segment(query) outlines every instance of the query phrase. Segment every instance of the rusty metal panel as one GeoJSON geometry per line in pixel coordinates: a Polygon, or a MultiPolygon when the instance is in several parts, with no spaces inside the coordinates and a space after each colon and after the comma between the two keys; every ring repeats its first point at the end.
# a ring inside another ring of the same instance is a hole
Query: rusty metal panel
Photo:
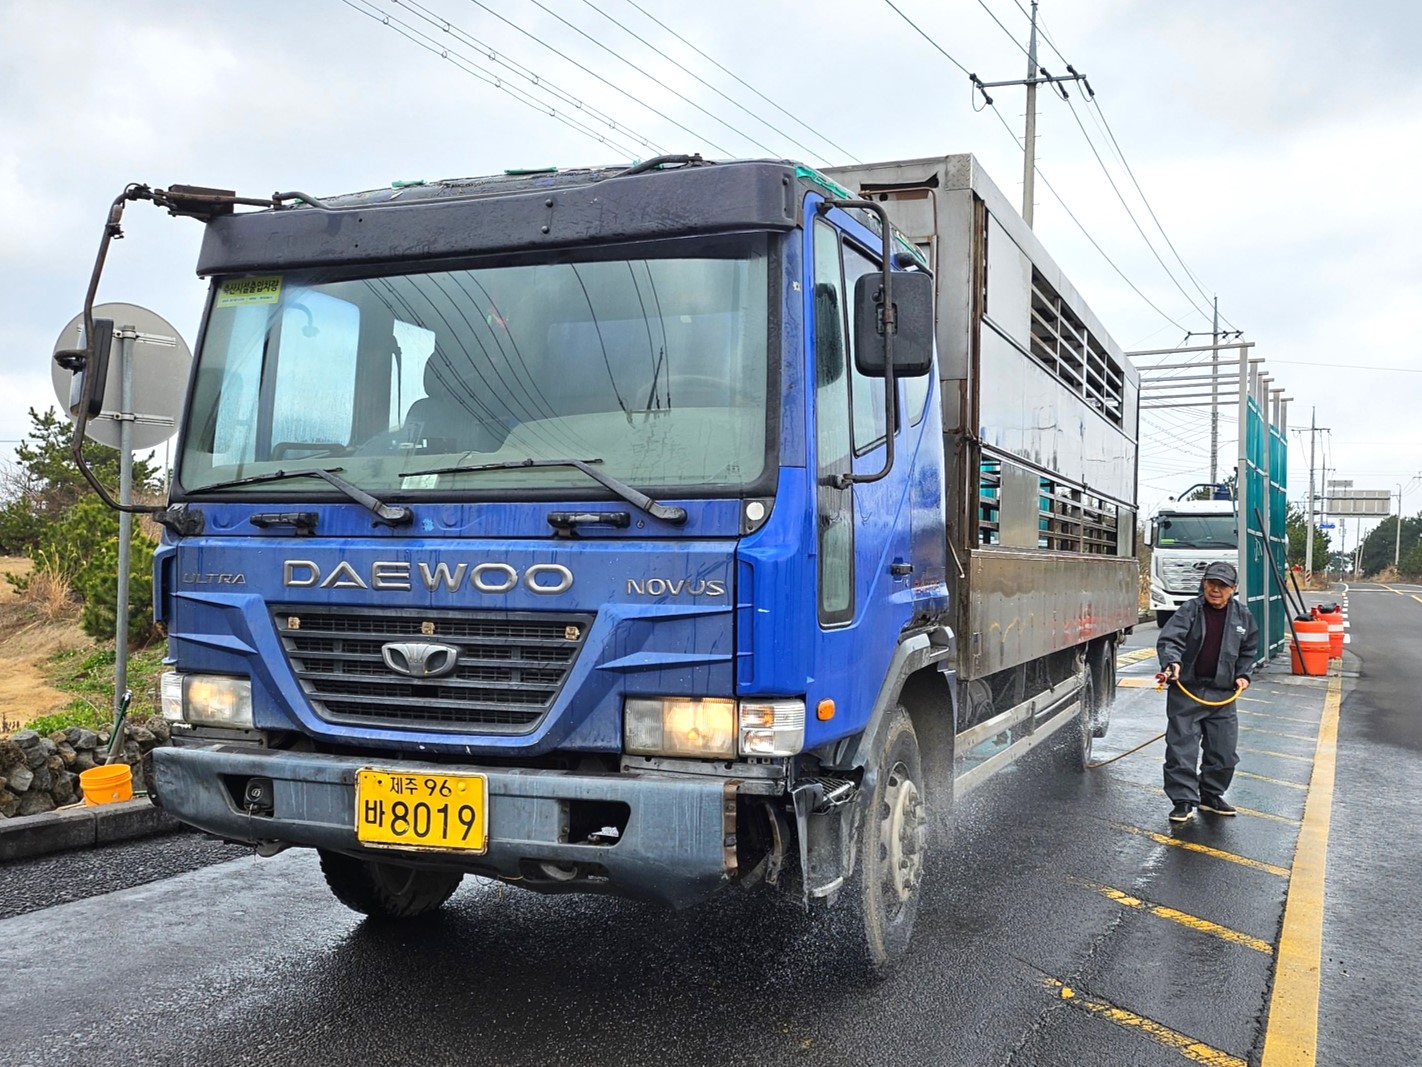
{"type": "Polygon", "coordinates": [[[975,549],[966,561],[967,579],[958,583],[966,613],[964,639],[960,641],[960,663],[964,678],[982,677],[1135,625],[1137,621],[1138,573],[1136,559],[975,549]]]}

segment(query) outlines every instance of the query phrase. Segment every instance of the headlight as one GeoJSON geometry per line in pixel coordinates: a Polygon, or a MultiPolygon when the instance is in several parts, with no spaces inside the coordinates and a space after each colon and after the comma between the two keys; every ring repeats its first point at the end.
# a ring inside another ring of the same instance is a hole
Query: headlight
{"type": "Polygon", "coordinates": [[[735,758],[736,751],[735,701],[727,699],[697,699],[682,697],[628,699],[624,711],[624,736],[627,753],[646,755],[735,758]]]}
{"type": "Polygon", "coordinates": [[[624,709],[624,743],[629,754],[715,758],[734,758],[738,756],[785,756],[797,754],[803,748],[805,711],[804,701],[793,700],[740,702],[722,698],[656,697],[627,699],[624,709]]]}
{"type": "Polygon", "coordinates": [[[173,721],[183,720],[197,724],[251,728],[253,721],[250,679],[224,676],[187,674],[167,672],[162,678],[161,691],[164,717],[173,721]]]}

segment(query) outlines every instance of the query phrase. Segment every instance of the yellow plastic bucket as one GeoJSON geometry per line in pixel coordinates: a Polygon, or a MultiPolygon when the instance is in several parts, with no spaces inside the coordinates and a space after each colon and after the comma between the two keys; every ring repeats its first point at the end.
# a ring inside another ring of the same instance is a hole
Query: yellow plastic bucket
{"type": "Polygon", "coordinates": [[[129,800],[133,797],[131,769],[127,764],[117,763],[92,768],[80,773],[79,777],[86,805],[98,805],[129,800]]]}

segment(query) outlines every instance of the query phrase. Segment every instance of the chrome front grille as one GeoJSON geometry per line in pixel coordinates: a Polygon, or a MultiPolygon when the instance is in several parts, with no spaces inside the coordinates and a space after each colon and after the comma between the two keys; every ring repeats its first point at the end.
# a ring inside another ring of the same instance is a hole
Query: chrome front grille
{"type": "Polygon", "coordinates": [[[1161,575],[1166,589],[1172,593],[1193,594],[1198,593],[1206,563],[1201,561],[1162,560],[1161,575]]]}
{"type": "Polygon", "coordinates": [[[489,613],[403,609],[344,609],[305,606],[274,608],[274,621],[293,673],[319,716],[333,723],[459,732],[518,734],[533,730],[552,707],[593,621],[590,614],[489,613]],[[386,662],[381,649],[391,642],[436,642],[459,649],[455,669],[435,678],[413,678],[396,672],[386,662]]]}

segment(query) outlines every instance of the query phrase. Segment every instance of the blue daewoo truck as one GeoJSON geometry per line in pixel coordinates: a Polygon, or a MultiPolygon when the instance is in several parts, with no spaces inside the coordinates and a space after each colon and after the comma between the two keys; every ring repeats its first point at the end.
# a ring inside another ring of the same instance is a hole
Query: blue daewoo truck
{"type": "Polygon", "coordinates": [[[498,175],[319,199],[296,192],[253,201],[211,188],[129,186],[111,210],[94,282],[126,202],[146,199],[205,225],[197,273],[210,280],[155,569],[155,602],[170,643],[161,701],[174,738],[148,768],[158,803],[184,822],[269,855],[289,846],[314,847],[334,895],[365,914],[412,917],[441,905],[470,872],[541,892],[603,892],[689,906],[732,884],[763,884],[851,918],[824,927],[871,971],[889,966],[906,951],[933,843],[958,797],[1054,734],[1073,763],[1106,731],[1116,644],[1137,620],[1135,476],[1138,375],[972,156],[950,156],[819,172],[784,161],[719,162],[679,155],[626,167],[498,175]]]}

